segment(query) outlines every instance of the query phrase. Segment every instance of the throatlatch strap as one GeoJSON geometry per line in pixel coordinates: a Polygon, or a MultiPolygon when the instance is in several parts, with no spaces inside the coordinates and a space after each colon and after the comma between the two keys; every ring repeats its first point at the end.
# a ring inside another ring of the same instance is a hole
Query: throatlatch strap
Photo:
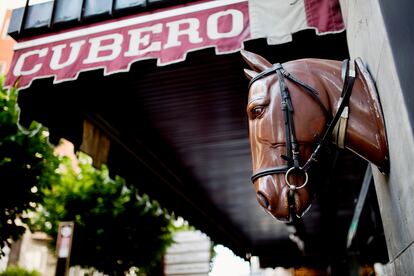
{"type": "Polygon", "coordinates": [[[316,148],[307,161],[303,167],[303,170],[306,171],[310,168],[311,164],[316,161],[322,147],[328,139],[332,137],[332,133],[338,122],[341,117],[344,110],[348,105],[351,94],[356,76],[355,66],[355,61],[352,61],[352,65],[347,69],[348,73],[346,76],[342,90],[341,95],[344,95],[340,99],[338,103],[338,109],[334,117],[330,123],[321,140],[318,144],[316,148]]]}
{"type": "MultiPolygon", "coordinates": [[[[347,125],[349,114],[349,105],[348,107],[349,102],[347,101],[342,112],[339,120],[335,126],[332,134],[333,142],[340,148],[345,149],[345,138],[347,125]]],[[[350,85],[352,87],[356,74],[355,69],[355,61],[349,62],[349,60],[345,60],[342,64],[342,75],[344,82],[344,87],[348,88],[350,85]]],[[[346,89],[342,89],[341,97],[338,102],[338,110],[343,100],[346,89]]]]}

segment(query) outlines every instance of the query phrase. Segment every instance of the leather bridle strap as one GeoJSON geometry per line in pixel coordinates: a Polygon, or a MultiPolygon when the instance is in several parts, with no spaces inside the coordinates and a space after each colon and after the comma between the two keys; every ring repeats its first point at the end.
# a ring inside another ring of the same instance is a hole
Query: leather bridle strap
{"type": "Polygon", "coordinates": [[[308,95],[312,97],[314,101],[318,104],[322,111],[323,111],[326,118],[332,118],[331,114],[322,102],[319,97],[319,94],[316,89],[304,83],[286,71],[282,67],[281,71],[284,77],[285,77],[294,83],[295,83],[305,89],[305,91],[308,95]]]}
{"type": "Polygon", "coordinates": [[[282,155],[282,158],[286,160],[288,164],[261,171],[255,174],[251,178],[252,182],[261,177],[272,174],[285,173],[287,176],[292,170],[292,168],[300,168],[299,161],[299,156],[298,145],[294,129],[293,120],[293,113],[294,109],[291,100],[289,90],[285,82],[285,78],[302,87],[304,91],[319,105],[327,117],[331,116],[330,114],[319,98],[319,93],[312,87],[300,81],[292,75],[284,70],[283,66],[279,63],[278,63],[263,71],[250,80],[249,87],[256,81],[276,72],[279,82],[281,97],[281,108],[284,120],[286,147],[286,155],[282,155]]]}
{"type": "Polygon", "coordinates": [[[287,161],[288,165],[276,167],[258,172],[251,177],[252,182],[261,177],[272,174],[287,173],[291,167],[299,167],[299,154],[297,142],[293,124],[293,106],[291,100],[289,91],[285,81],[285,77],[303,87],[307,94],[308,94],[319,103],[326,114],[329,114],[324,105],[320,101],[317,91],[311,87],[301,82],[285,71],[280,63],[274,64],[274,66],[263,71],[256,76],[250,81],[249,88],[257,80],[276,72],[279,82],[281,97],[281,109],[283,114],[286,140],[286,155],[281,156],[287,161]]]}
{"type": "Polygon", "coordinates": [[[277,166],[279,167],[270,168],[272,169],[263,170],[253,175],[252,174],[251,181],[253,182],[258,179],[264,176],[274,174],[282,173],[286,173],[289,169],[291,167],[287,166],[277,166]]]}
{"type": "Polygon", "coordinates": [[[332,115],[322,102],[319,97],[319,94],[316,89],[315,89],[309,85],[304,83],[291,74],[286,71],[280,63],[276,63],[271,67],[266,69],[251,79],[248,86],[248,91],[252,85],[258,80],[267,76],[275,73],[279,70],[282,73],[283,77],[288,79],[300,86],[305,90],[300,90],[306,92],[320,107],[323,111],[326,117],[328,118],[332,118],[332,115]]]}
{"type": "MultiPolygon", "coordinates": [[[[338,121],[333,130],[332,137],[332,141],[340,148],[344,149],[345,147],[345,142],[346,130],[348,121],[349,113],[349,109],[348,105],[345,105],[345,106],[338,121]]],[[[344,82],[350,80],[346,77],[349,75],[355,75],[355,72],[354,63],[350,63],[348,67],[348,62],[345,60],[342,65],[342,78],[344,82]]],[[[342,101],[344,94],[341,94],[341,97],[338,103],[337,109],[339,106],[342,101]]]]}
{"type": "Polygon", "coordinates": [[[356,72],[354,68],[355,60],[353,66],[349,66],[349,60],[346,60],[347,64],[346,68],[346,75],[341,93],[341,99],[340,97],[338,108],[333,119],[328,125],[328,127],[324,134],[322,138],[319,142],[316,148],[302,168],[305,172],[309,169],[313,162],[317,161],[317,158],[320,152],[322,147],[331,136],[332,132],[341,116],[344,109],[348,107],[349,99],[351,95],[353,87],[356,77],[356,72]]]}
{"type": "Polygon", "coordinates": [[[281,97],[281,105],[285,126],[286,148],[286,156],[282,155],[282,158],[286,160],[288,164],[260,171],[251,177],[252,182],[263,176],[281,173],[285,173],[285,179],[291,190],[303,188],[306,184],[308,179],[307,171],[317,159],[323,146],[331,135],[334,128],[342,114],[343,110],[347,107],[352,90],[356,75],[355,71],[353,66],[349,67],[349,59],[343,62],[343,71],[345,75],[344,84],[341,93],[341,98],[339,103],[337,112],[328,125],[328,127],[319,143],[309,158],[301,168],[299,165],[299,153],[293,123],[293,108],[288,89],[285,82],[285,78],[303,87],[306,92],[319,104],[326,115],[331,117],[331,115],[318,97],[319,93],[314,89],[300,81],[284,70],[281,64],[275,64],[274,66],[263,71],[250,80],[249,87],[257,80],[276,72],[279,81],[281,97]],[[288,179],[288,174],[294,170],[298,170],[303,172],[306,178],[304,183],[298,187],[289,184],[288,179]]]}

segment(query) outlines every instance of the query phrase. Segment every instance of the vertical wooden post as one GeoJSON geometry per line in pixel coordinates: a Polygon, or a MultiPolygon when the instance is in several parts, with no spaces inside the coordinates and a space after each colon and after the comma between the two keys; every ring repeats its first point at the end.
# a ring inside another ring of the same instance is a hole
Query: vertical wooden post
{"type": "Polygon", "coordinates": [[[110,140],[106,134],[100,129],[85,119],[83,129],[83,138],[82,143],[79,149],[89,155],[93,158],[93,166],[100,169],[101,165],[107,163],[110,146],[110,140]]]}

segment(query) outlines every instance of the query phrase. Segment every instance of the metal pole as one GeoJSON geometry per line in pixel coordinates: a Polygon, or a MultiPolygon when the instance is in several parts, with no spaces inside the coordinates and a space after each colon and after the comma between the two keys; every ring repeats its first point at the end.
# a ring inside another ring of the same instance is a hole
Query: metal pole
{"type": "Polygon", "coordinates": [[[348,250],[351,246],[357,230],[361,213],[363,209],[367,193],[371,182],[372,176],[372,171],[371,166],[372,165],[368,164],[361,189],[355,209],[355,210],[350,227],[348,232],[347,245],[348,250]]]}
{"type": "Polygon", "coordinates": [[[22,20],[20,28],[18,32],[20,34],[21,34],[25,27],[26,19],[27,17],[29,4],[30,0],[26,0],[25,5],[23,12],[22,20]]]}
{"type": "Polygon", "coordinates": [[[52,9],[49,22],[48,25],[49,29],[50,28],[52,27],[54,23],[55,14],[56,6],[56,2],[59,0],[53,0],[52,3],[52,9]]]}

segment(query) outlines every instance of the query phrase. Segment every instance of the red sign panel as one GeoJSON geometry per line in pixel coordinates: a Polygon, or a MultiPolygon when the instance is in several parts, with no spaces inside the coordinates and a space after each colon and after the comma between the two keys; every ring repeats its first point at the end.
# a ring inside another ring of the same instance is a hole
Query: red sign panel
{"type": "Polygon", "coordinates": [[[187,52],[214,46],[218,55],[237,51],[241,49],[244,41],[250,38],[249,17],[247,0],[221,0],[219,1],[205,1],[190,5],[119,19],[91,25],[67,31],[36,37],[26,41],[19,41],[15,48],[15,53],[7,81],[7,85],[11,85],[19,78],[19,87],[23,88],[29,86],[33,79],[55,76],[55,83],[70,80],[76,79],[80,72],[104,67],[105,75],[129,70],[130,65],[134,62],[145,59],[157,59],[159,65],[166,65],[184,60],[187,52]]]}

